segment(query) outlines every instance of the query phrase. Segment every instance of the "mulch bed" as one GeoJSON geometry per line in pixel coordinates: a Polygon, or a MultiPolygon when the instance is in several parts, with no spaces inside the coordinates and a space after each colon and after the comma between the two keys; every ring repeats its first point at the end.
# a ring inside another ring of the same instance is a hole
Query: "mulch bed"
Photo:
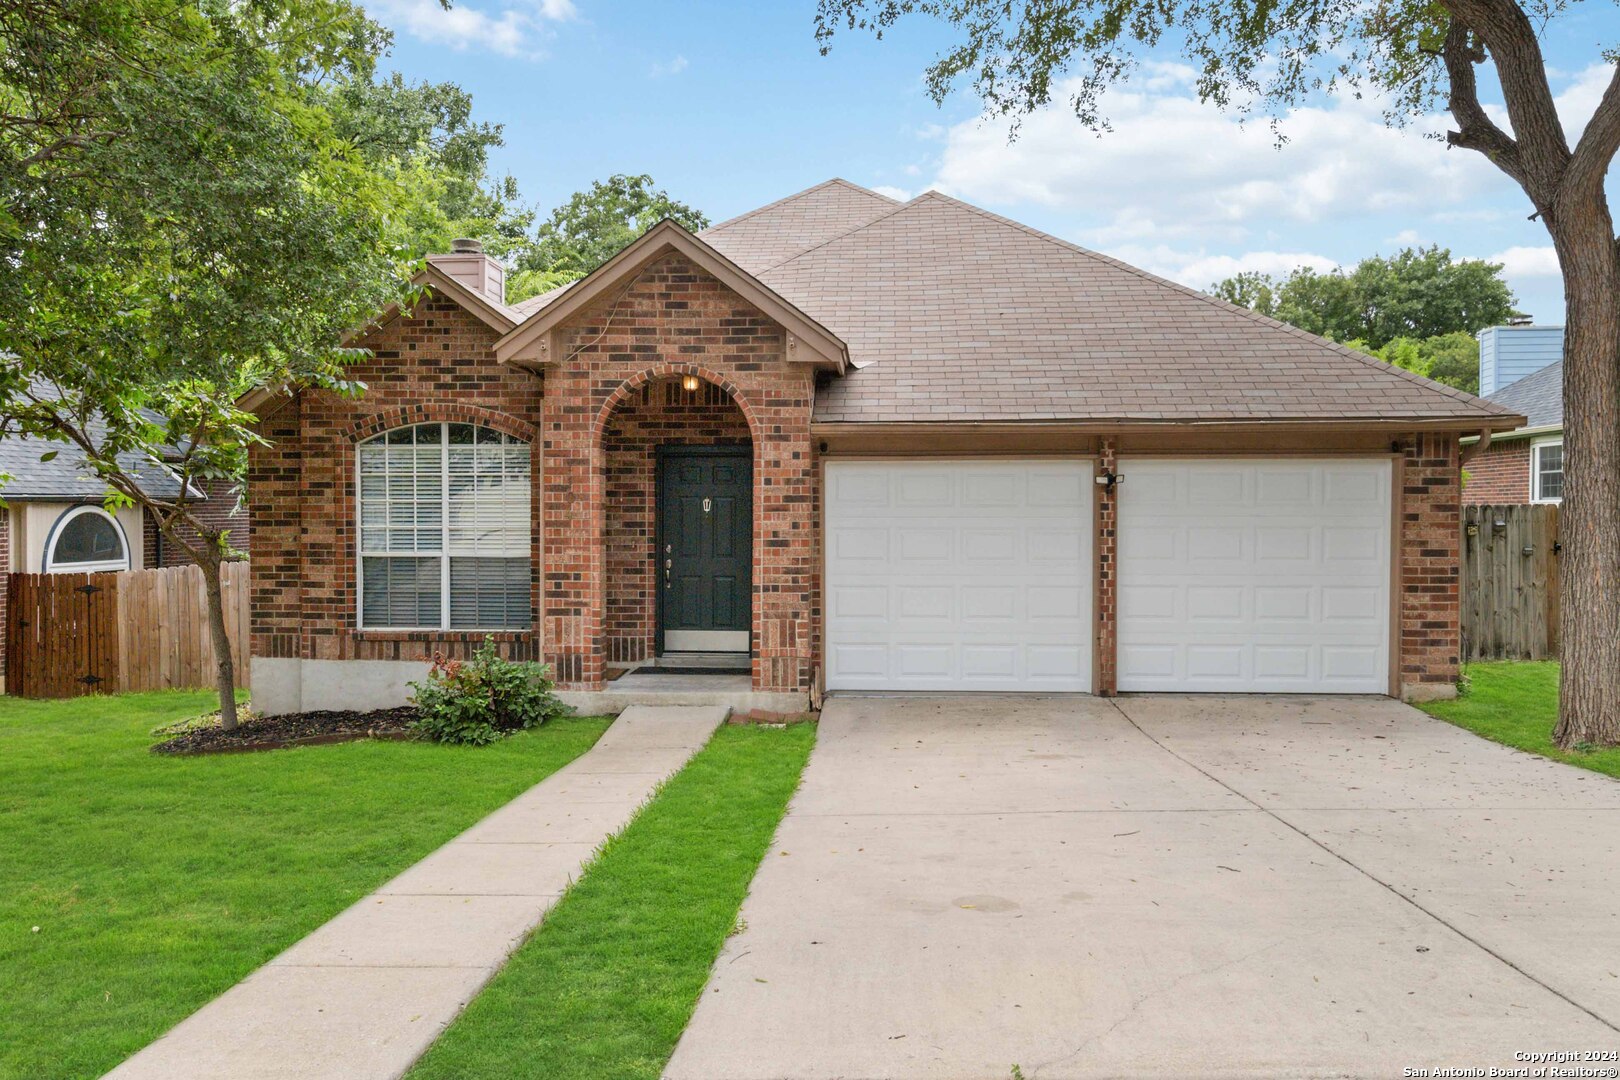
{"type": "Polygon", "coordinates": [[[182,732],[152,747],[153,752],[168,754],[207,754],[266,750],[306,745],[317,745],[371,738],[402,740],[416,737],[409,727],[418,719],[418,710],[412,706],[370,711],[314,711],[244,719],[234,731],[226,732],[215,724],[182,732]]]}

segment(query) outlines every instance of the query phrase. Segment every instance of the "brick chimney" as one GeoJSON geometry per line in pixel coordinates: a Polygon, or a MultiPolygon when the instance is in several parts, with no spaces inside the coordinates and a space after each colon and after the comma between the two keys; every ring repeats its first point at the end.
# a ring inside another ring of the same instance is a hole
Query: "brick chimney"
{"type": "Polygon", "coordinates": [[[450,254],[428,256],[428,260],[437,268],[473,292],[498,305],[505,305],[504,268],[500,262],[484,254],[481,242],[475,239],[461,238],[452,241],[450,254]]]}

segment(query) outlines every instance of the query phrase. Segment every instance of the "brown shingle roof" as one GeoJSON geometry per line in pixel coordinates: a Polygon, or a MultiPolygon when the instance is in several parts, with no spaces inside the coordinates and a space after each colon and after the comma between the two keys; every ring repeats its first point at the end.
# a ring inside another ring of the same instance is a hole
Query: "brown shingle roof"
{"type": "MultiPolygon", "coordinates": [[[[846,233],[902,206],[900,202],[839,179],[833,179],[713,226],[699,234],[706,243],[754,273],[846,233]]],[[[512,305],[525,318],[550,305],[571,287],[572,282],[512,305]]]]}
{"type": "Polygon", "coordinates": [[[755,274],[891,213],[904,204],[841,179],[834,179],[716,225],[699,234],[704,241],[741,266],[755,274]]]}
{"type": "MultiPolygon", "coordinates": [[[[1511,411],[933,191],[902,204],[834,179],[704,231],[704,240],[847,343],[855,368],[819,389],[814,418],[824,422],[1118,420],[1124,421],[1459,420],[1489,425],[1511,411]]],[[[558,290],[516,306],[527,316],[562,294],[558,290]]]]}

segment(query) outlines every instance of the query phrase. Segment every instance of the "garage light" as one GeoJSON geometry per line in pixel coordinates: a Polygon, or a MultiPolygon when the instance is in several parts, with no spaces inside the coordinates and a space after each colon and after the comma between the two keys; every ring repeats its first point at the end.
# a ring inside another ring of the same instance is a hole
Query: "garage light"
{"type": "Polygon", "coordinates": [[[689,393],[696,392],[700,383],[699,379],[696,375],[688,374],[682,377],[681,383],[683,390],[689,393]]]}

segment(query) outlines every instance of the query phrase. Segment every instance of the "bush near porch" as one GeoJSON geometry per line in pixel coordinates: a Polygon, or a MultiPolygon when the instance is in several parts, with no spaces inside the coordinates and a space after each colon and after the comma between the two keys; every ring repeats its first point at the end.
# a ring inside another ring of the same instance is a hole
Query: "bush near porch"
{"type": "Polygon", "coordinates": [[[186,758],[149,754],[153,727],[206,711],[211,693],[170,691],[41,702],[0,696],[0,1002],[0,1079],[98,1077],[311,930],[495,808],[587,750],[609,723],[602,718],[563,718],[490,746],[473,749],[418,743],[369,741],[259,753],[186,758]]]}
{"type": "Polygon", "coordinates": [[[1418,706],[1433,715],[1494,741],[1569,764],[1620,778],[1620,748],[1563,751],[1552,742],[1552,732],[1557,721],[1559,665],[1556,661],[1524,662],[1505,661],[1464,665],[1467,691],[1455,700],[1424,703],[1418,706]]]}

